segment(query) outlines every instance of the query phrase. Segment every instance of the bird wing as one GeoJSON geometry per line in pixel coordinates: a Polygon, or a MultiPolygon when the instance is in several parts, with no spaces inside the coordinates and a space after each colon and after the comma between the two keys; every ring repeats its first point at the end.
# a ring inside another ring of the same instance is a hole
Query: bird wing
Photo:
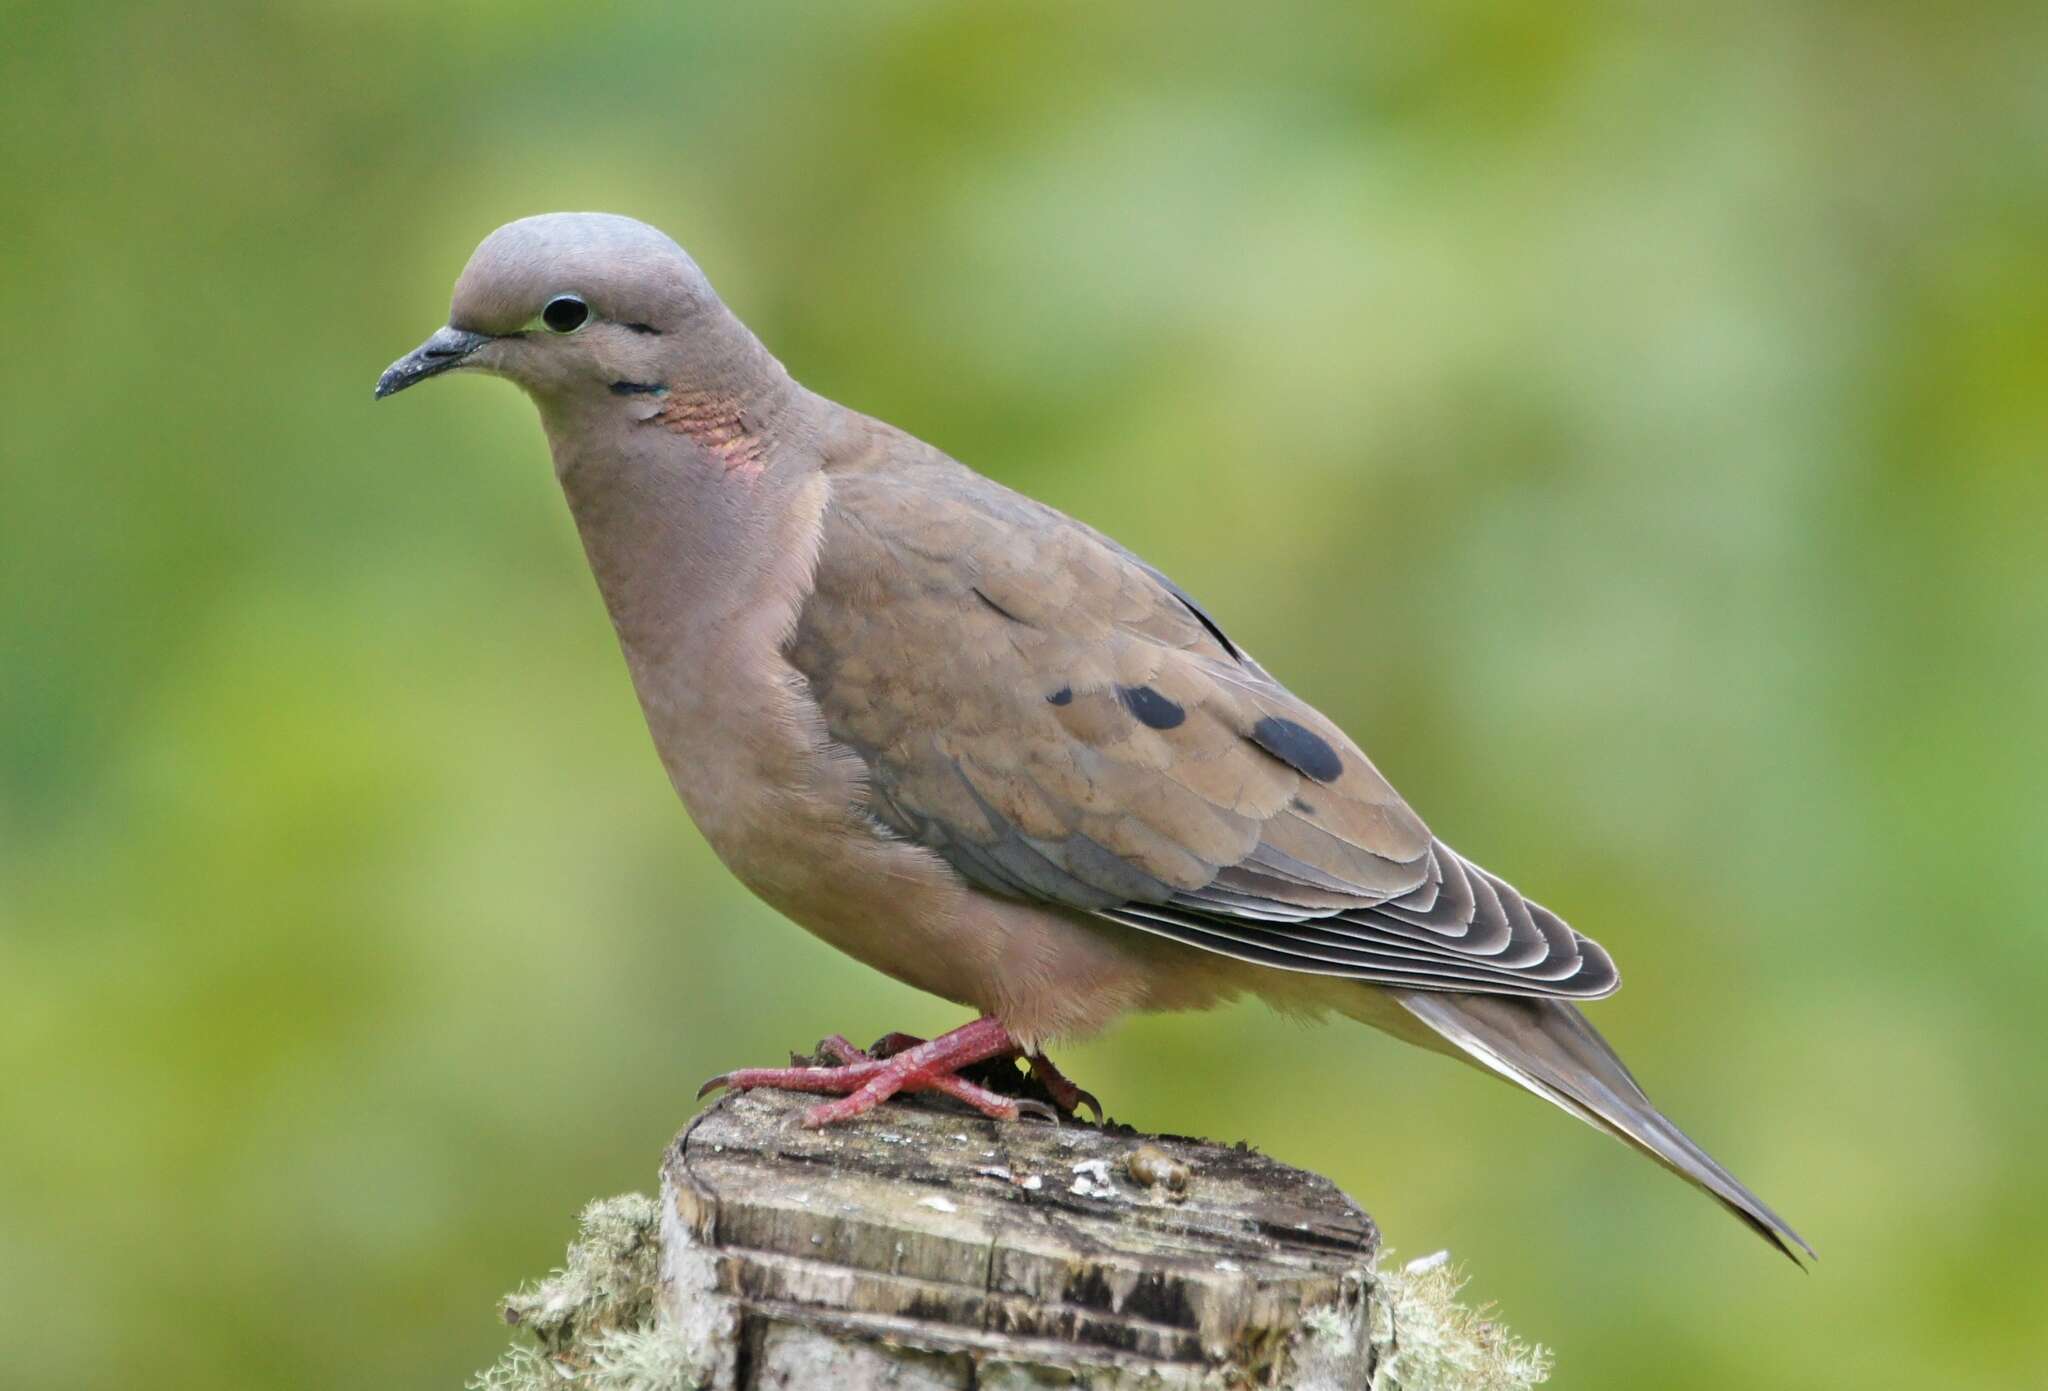
{"type": "Polygon", "coordinates": [[[815,584],[786,647],[835,738],[867,764],[869,812],[892,832],[928,846],[985,891],[1050,902],[1263,966],[1407,988],[1591,999],[1614,990],[1619,978],[1606,951],[1436,839],[1361,751],[1325,717],[1275,682],[1164,576],[1089,528],[938,456],[920,465],[834,473],[815,584]]]}

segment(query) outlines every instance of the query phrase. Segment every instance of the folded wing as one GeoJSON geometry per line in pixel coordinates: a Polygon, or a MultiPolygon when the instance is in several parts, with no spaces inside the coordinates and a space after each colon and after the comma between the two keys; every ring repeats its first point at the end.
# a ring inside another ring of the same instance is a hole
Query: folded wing
{"type": "Polygon", "coordinates": [[[1614,963],[1599,946],[1440,842],[1337,727],[1273,680],[1166,578],[1088,528],[935,456],[926,467],[836,473],[815,586],[786,649],[822,711],[829,736],[858,753],[869,769],[869,811],[894,832],[928,845],[987,891],[1047,901],[1272,969],[1348,977],[1396,988],[1586,999],[1618,987],[1614,963]]]}

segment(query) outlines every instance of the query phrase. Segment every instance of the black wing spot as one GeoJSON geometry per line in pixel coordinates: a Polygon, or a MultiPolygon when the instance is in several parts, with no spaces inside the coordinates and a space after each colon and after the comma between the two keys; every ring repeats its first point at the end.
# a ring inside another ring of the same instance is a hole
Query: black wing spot
{"type": "Polygon", "coordinates": [[[1135,718],[1148,727],[1157,730],[1169,730],[1185,722],[1186,713],[1183,707],[1150,687],[1142,686],[1118,686],[1117,691],[1120,700],[1135,718]]]}
{"type": "Polygon", "coordinates": [[[1251,731],[1251,738],[1259,747],[1304,775],[1323,783],[1334,782],[1343,772],[1342,758],[1330,744],[1312,731],[1293,721],[1268,715],[1258,721],[1251,731]]]}
{"type": "Polygon", "coordinates": [[[1301,797],[1297,796],[1292,798],[1290,804],[1293,810],[1304,816],[1315,816],[1316,808],[1301,797]]]}
{"type": "Polygon", "coordinates": [[[1061,688],[1049,694],[1046,698],[1048,702],[1056,706],[1066,706],[1073,700],[1074,693],[1070,685],[1061,688]]]}
{"type": "Polygon", "coordinates": [[[613,394],[622,396],[639,395],[655,395],[664,394],[667,389],[665,384],[657,382],[653,383],[643,383],[621,380],[610,383],[610,390],[613,394]]]}

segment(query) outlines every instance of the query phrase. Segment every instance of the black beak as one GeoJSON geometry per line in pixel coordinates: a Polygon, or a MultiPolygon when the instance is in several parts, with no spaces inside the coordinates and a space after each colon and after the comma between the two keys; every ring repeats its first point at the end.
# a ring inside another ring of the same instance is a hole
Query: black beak
{"type": "Polygon", "coordinates": [[[416,349],[392,364],[377,381],[374,399],[382,399],[430,377],[459,366],[468,356],[492,340],[491,336],[448,326],[438,330],[416,349]]]}

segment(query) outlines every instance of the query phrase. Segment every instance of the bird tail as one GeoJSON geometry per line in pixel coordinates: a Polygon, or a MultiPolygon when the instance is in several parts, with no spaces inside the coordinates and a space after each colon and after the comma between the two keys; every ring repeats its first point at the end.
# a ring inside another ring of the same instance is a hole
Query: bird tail
{"type": "Polygon", "coordinates": [[[1638,1149],[1709,1194],[1788,1258],[1800,1262],[1793,1246],[1813,1258],[1813,1248],[1760,1199],[1657,1110],[1607,1042],[1574,1006],[1557,1000],[1426,991],[1390,991],[1401,1006],[1475,1062],[1638,1149]]]}

